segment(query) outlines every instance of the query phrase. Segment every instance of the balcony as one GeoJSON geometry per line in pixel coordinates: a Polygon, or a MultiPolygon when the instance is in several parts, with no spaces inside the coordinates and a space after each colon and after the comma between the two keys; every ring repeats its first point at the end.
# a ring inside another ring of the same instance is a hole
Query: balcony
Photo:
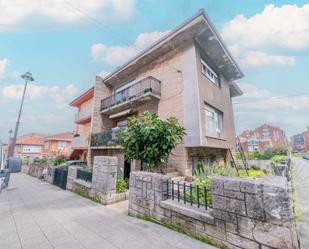
{"type": "Polygon", "coordinates": [[[82,110],[84,111],[79,111],[75,116],[75,123],[80,124],[85,124],[90,122],[91,120],[91,110],[82,110]]]}
{"type": "Polygon", "coordinates": [[[157,79],[151,76],[149,76],[116,93],[111,96],[101,100],[101,113],[110,115],[124,110],[129,108],[135,105],[139,105],[145,102],[150,101],[154,99],[160,99],[161,93],[161,82],[157,79]]]}
{"type": "Polygon", "coordinates": [[[108,148],[112,147],[113,148],[121,148],[121,143],[119,137],[120,132],[125,128],[116,127],[112,129],[107,131],[105,131],[100,133],[92,134],[91,139],[91,147],[108,148]]]}
{"type": "Polygon", "coordinates": [[[88,147],[87,139],[84,137],[80,136],[76,136],[72,138],[72,149],[87,149],[88,147]]]}

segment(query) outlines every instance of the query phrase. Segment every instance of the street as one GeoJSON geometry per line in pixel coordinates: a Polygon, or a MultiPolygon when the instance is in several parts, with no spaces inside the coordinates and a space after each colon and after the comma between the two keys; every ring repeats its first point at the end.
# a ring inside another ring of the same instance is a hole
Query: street
{"type": "Polygon", "coordinates": [[[299,232],[301,244],[301,248],[305,249],[309,247],[309,193],[309,161],[301,158],[294,158],[293,161],[295,164],[294,174],[295,178],[295,186],[296,194],[295,192],[296,200],[296,204],[297,224],[299,232]]]}
{"type": "Polygon", "coordinates": [[[32,177],[22,174],[13,174],[8,190],[3,191],[0,197],[0,249],[30,248],[33,249],[39,248],[44,249],[53,248],[74,249],[85,248],[94,249],[107,248],[111,249],[118,248],[133,249],[144,248],[160,248],[183,249],[187,248],[206,249],[216,249],[205,244],[159,225],[126,215],[128,202],[124,202],[109,206],[103,206],[68,191],[61,190],[61,189],[32,177]]]}

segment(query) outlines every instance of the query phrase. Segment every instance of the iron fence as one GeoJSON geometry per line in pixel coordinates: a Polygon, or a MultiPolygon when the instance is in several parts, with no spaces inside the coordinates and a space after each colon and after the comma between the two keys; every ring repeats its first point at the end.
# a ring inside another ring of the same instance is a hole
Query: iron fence
{"type": "Polygon", "coordinates": [[[207,211],[207,209],[212,207],[212,197],[210,188],[205,186],[201,186],[193,184],[189,184],[184,182],[183,183],[171,181],[165,181],[164,183],[166,187],[165,188],[166,192],[165,193],[166,199],[170,199],[199,208],[202,207],[206,209],[207,211]]]}
{"type": "Polygon", "coordinates": [[[92,147],[105,146],[114,146],[121,145],[121,142],[119,138],[119,135],[123,129],[124,128],[116,127],[114,128],[100,133],[96,133],[91,135],[91,145],[92,147]]]}
{"type": "Polygon", "coordinates": [[[53,183],[55,185],[63,189],[66,189],[66,187],[68,171],[65,167],[57,167],[59,168],[55,168],[53,183]]]}
{"type": "Polygon", "coordinates": [[[87,182],[92,182],[92,173],[86,170],[81,169],[77,169],[77,179],[83,180],[87,182]]]}

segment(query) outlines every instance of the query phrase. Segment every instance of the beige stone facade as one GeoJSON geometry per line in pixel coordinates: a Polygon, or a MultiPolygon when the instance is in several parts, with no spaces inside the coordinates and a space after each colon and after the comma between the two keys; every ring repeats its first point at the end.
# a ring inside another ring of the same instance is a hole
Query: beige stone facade
{"type": "MultiPolygon", "coordinates": [[[[166,39],[171,39],[165,43],[164,39],[115,72],[103,79],[97,76],[95,85],[94,102],[91,125],[91,133],[98,133],[107,132],[119,124],[131,115],[139,116],[144,111],[155,112],[162,120],[172,116],[176,117],[181,125],[186,129],[187,134],[185,138],[172,153],[168,162],[168,167],[176,170],[180,175],[190,176],[194,173],[192,169],[194,164],[199,160],[206,162],[222,159],[227,160],[228,150],[234,149],[235,141],[235,132],[233,112],[231,97],[235,94],[235,87],[231,91],[231,71],[230,66],[226,61],[224,66],[218,64],[222,58],[216,58],[202,46],[197,41],[198,36],[202,34],[200,30],[204,24],[204,16],[197,16],[185,24],[171,33],[166,39]],[[154,94],[154,85],[150,86],[151,94],[146,93],[146,87],[141,94],[148,96],[131,99],[131,95],[125,102],[103,109],[101,105],[110,101],[116,102],[120,96],[128,97],[120,94],[125,85],[129,88],[128,93],[140,82],[147,81],[150,76],[160,82],[160,92],[154,94]],[[222,117],[220,137],[211,137],[206,134],[206,128],[205,105],[210,106],[222,117]],[[219,85],[214,84],[202,71],[201,58],[209,64],[219,77],[219,85]],[[114,98],[106,100],[110,95],[114,98]]],[[[121,147],[106,144],[102,146],[92,146],[89,161],[90,163],[94,155],[112,155],[116,153],[121,155],[121,147]]],[[[232,73],[240,75],[238,71],[232,73]]]]}

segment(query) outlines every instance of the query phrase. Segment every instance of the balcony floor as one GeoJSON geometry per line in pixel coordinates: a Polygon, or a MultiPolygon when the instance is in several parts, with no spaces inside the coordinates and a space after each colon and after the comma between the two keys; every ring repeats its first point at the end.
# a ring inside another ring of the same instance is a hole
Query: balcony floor
{"type": "Polygon", "coordinates": [[[156,99],[160,99],[160,95],[151,92],[144,94],[135,98],[118,104],[106,109],[100,111],[103,114],[109,115],[114,114],[132,107],[140,105],[146,102],[149,102],[156,99]]]}

